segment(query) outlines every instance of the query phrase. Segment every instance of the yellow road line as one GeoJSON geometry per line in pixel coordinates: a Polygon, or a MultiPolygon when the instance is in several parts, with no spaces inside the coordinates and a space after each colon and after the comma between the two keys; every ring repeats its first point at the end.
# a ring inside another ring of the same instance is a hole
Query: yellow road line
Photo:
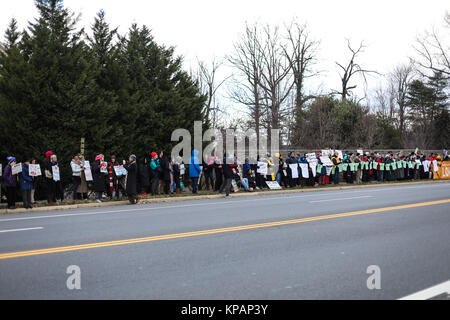
{"type": "Polygon", "coordinates": [[[340,218],[359,215],[405,209],[450,203],[450,198],[443,200],[419,203],[396,206],[343,213],[297,219],[272,222],[256,224],[206,230],[182,233],[147,237],[123,240],[96,243],[61,247],[24,251],[5,253],[0,254],[0,260],[30,256],[83,250],[97,248],[149,242],[163,240],[182,238],[223,233],[280,226],[304,223],[313,221],[317,221],[340,218]]]}

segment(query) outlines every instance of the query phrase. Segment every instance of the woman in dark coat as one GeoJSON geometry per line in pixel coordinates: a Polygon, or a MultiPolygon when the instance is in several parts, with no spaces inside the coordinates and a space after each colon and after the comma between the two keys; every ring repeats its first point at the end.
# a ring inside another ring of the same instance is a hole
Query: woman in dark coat
{"type": "Polygon", "coordinates": [[[146,196],[147,191],[150,185],[149,168],[147,164],[147,158],[145,157],[141,157],[139,161],[139,181],[141,194],[142,196],[146,196]]]}
{"type": "Polygon", "coordinates": [[[128,198],[131,204],[135,204],[138,203],[139,199],[137,195],[137,170],[136,157],[135,155],[131,155],[129,159],[128,165],[124,159],[123,163],[124,167],[127,171],[126,192],[127,192],[128,198]]]}
{"type": "Polygon", "coordinates": [[[162,151],[161,154],[163,154],[161,161],[160,165],[161,165],[162,172],[161,177],[164,182],[164,192],[165,194],[169,194],[170,188],[170,161],[168,157],[164,155],[162,151]]]}
{"type": "Polygon", "coordinates": [[[104,157],[103,155],[100,155],[96,156],[95,161],[93,165],[93,171],[94,189],[96,196],[96,201],[98,202],[102,202],[102,198],[103,192],[107,191],[106,190],[105,179],[105,174],[104,170],[105,170],[107,165],[104,161],[104,157]]]}

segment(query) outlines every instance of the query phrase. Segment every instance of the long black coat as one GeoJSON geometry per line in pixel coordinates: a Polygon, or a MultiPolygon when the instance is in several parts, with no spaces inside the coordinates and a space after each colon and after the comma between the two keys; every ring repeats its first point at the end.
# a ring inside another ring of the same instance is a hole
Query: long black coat
{"type": "Polygon", "coordinates": [[[105,173],[100,172],[100,161],[95,161],[93,165],[92,171],[94,186],[94,191],[97,192],[105,192],[106,190],[105,177],[105,173]]]}
{"type": "Polygon", "coordinates": [[[146,163],[144,158],[142,158],[141,160],[140,158],[139,169],[139,182],[142,189],[142,187],[144,188],[148,187],[150,184],[149,171],[150,167],[149,167],[148,163],[146,163]]]}
{"type": "Polygon", "coordinates": [[[170,165],[169,158],[166,156],[164,156],[161,160],[160,166],[161,165],[162,173],[159,178],[165,181],[170,181],[170,165]]]}
{"type": "Polygon", "coordinates": [[[126,186],[126,191],[129,196],[138,194],[137,193],[137,165],[135,161],[128,164],[124,165],[124,167],[128,172],[126,186]]]}

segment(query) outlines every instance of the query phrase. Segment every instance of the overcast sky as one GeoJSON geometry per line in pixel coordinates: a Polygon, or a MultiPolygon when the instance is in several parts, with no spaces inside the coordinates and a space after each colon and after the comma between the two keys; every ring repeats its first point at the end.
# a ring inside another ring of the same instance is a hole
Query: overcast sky
{"type": "MultiPolygon", "coordinates": [[[[375,1],[341,0],[302,1],[298,0],[229,0],[225,1],[205,0],[167,0],[163,1],[135,0],[126,1],[110,0],[64,0],[64,4],[74,12],[82,14],[80,25],[88,29],[99,9],[104,9],[108,20],[112,26],[118,26],[120,33],[124,34],[132,23],[144,24],[150,27],[157,42],[176,47],[176,53],[185,57],[186,69],[198,58],[205,61],[211,61],[214,56],[219,58],[232,52],[233,43],[244,30],[246,23],[258,22],[282,25],[296,17],[299,21],[307,23],[312,36],[321,41],[320,54],[320,69],[326,71],[311,85],[313,91],[321,85],[325,91],[339,88],[338,70],[334,61],[345,62],[348,57],[347,37],[357,46],[362,39],[367,46],[359,62],[365,67],[383,73],[389,72],[396,64],[408,61],[408,57],[414,54],[412,47],[417,34],[432,27],[441,28],[445,12],[450,10],[450,0],[379,0],[375,1]]],[[[22,29],[37,15],[33,0],[3,1],[0,13],[0,31],[3,35],[9,20],[14,16],[22,29]]],[[[379,79],[374,78],[369,80],[369,87],[378,86],[379,79]]],[[[221,75],[231,72],[231,69],[224,68],[221,75]]]]}

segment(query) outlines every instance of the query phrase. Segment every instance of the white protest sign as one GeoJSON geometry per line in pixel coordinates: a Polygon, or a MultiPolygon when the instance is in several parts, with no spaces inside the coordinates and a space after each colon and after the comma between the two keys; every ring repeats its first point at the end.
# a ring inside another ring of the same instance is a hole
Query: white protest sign
{"type": "Polygon", "coordinates": [[[331,156],[333,155],[334,151],[329,149],[324,149],[326,150],[321,150],[322,156],[331,156]]]}
{"type": "Polygon", "coordinates": [[[106,173],[108,172],[107,169],[107,163],[105,162],[101,162],[100,172],[102,173],[106,173]]]}
{"type": "Polygon", "coordinates": [[[358,149],[357,152],[358,154],[363,155],[364,153],[362,149],[358,149]]]}
{"type": "Polygon", "coordinates": [[[300,165],[302,173],[302,177],[306,179],[310,178],[309,177],[308,164],[302,163],[300,163],[300,165]]]}
{"type": "Polygon", "coordinates": [[[84,166],[85,170],[84,170],[86,181],[93,181],[93,178],[91,169],[89,161],[85,161],[85,165],[84,166]]]}
{"type": "Polygon", "coordinates": [[[335,153],[338,153],[338,157],[341,159],[343,159],[343,155],[342,150],[335,150],[335,153]]]}
{"type": "Polygon", "coordinates": [[[180,175],[184,175],[185,173],[185,168],[184,164],[180,164],[179,167],[180,171],[180,175]]]}
{"type": "Polygon", "coordinates": [[[278,182],[276,181],[266,181],[266,183],[269,188],[269,189],[274,190],[278,190],[282,189],[278,182]]]}
{"type": "Polygon", "coordinates": [[[328,156],[324,156],[320,157],[321,163],[322,161],[323,166],[333,166],[333,164],[328,156]]]}
{"type": "Polygon", "coordinates": [[[307,155],[306,153],[306,158],[308,162],[310,165],[313,164],[317,165],[318,161],[318,160],[315,153],[308,153],[307,155]]]}
{"type": "Polygon", "coordinates": [[[12,175],[14,175],[18,174],[22,172],[22,163],[16,163],[16,164],[12,166],[12,175]]]}
{"type": "Polygon", "coordinates": [[[2,169],[2,165],[0,162],[0,176],[2,176],[2,171],[3,173],[2,169]]]}
{"type": "Polygon", "coordinates": [[[437,160],[434,160],[433,163],[433,168],[434,172],[437,172],[438,170],[438,165],[437,160]]]}
{"type": "Polygon", "coordinates": [[[297,179],[299,177],[298,172],[298,165],[296,164],[290,164],[289,166],[291,170],[292,176],[293,179],[297,179]]]}
{"type": "Polygon", "coordinates": [[[60,173],[59,166],[55,165],[56,166],[52,166],[53,181],[54,180],[56,182],[60,181],[60,173]]]}
{"type": "Polygon", "coordinates": [[[125,176],[127,174],[127,170],[125,169],[123,165],[117,165],[119,166],[114,166],[114,170],[117,176],[125,176]]]}
{"type": "Polygon", "coordinates": [[[258,162],[258,166],[257,173],[258,173],[262,175],[267,175],[268,169],[268,164],[265,162],[258,162]]]}
{"type": "Polygon", "coordinates": [[[38,164],[30,164],[29,167],[29,174],[31,177],[35,177],[40,176],[42,175],[40,165],[38,164]]]}

